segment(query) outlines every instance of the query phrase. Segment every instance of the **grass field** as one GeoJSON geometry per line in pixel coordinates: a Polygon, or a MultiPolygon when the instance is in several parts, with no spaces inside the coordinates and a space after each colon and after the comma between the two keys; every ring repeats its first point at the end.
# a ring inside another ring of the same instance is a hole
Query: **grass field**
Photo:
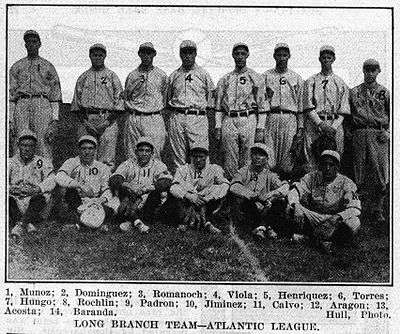
{"type": "MultiPolygon", "coordinates": [[[[174,227],[158,224],[153,225],[148,235],[141,235],[135,231],[124,233],[114,229],[107,233],[96,231],[66,229],[60,224],[53,221],[46,221],[40,226],[37,234],[23,237],[19,242],[10,239],[8,250],[8,279],[15,280],[123,280],[136,281],[140,280],[191,281],[248,281],[295,282],[390,282],[390,244],[388,234],[378,233],[362,216],[362,226],[354,247],[341,250],[336,256],[326,255],[307,245],[296,244],[286,239],[274,241],[256,242],[247,234],[238,229],[227,229],[228,233],[221,235],[210,235],[203,231],[189,231],[183,234],[176,231],[174,227]]],[[[76,148],[74,133],[74,123],[64,119],[57,141],[60,151],[56,152],[54,163],[57,168],[66,158],[74,155],[76,148]]]]}

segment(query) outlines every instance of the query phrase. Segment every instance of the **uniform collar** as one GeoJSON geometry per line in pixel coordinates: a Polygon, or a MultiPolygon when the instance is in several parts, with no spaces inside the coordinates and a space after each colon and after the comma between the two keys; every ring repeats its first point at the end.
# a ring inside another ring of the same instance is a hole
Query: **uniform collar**
{"type": "Polygon", "coordinates": [[[32,160],[27,162],[27,163],[24,162],[19,154],[17,156],[18,161],[22,164],[26,166],[33,162],[36,158],[38,156],[34,155],[32,159],[32,160]]]}
{"type": "Polygon", "coordinates": [[[248,72],[248,67],[247,66],[243,67],[241,70],[237,70],[236,66],[233,71],[235,73],[242,74],[246,72],[247,70],[248,72]]]}
{"type": "Polygon", "coordinates": [[[182,65],[179,67],[178,71],[185,72],[189,72],[189,71],[197,69],[198,67],[197,63],[194,63],[194,64],[191,69],[187,70],[184,69],[182,65]]]}
{"type": "Polygon", "coordinates": [[[139,65],[137,69],[138,69],[139,72],[145,72],[147,73],[152,71],[155,67],[153,64],[149,69],[146,69],[148,70],[143,69],[141,65],[139,65]]]}

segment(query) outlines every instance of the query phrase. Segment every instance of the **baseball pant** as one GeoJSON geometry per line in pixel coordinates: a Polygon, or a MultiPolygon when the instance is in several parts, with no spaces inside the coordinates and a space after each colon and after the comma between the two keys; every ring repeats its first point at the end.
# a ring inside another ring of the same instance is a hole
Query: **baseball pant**
{"type": "Polygon", "coordinates": [[[156,158],[161,158],[161,153],[164,147],[166,136],[166,131],[164,122],[163,118],[161,114],[147,115],[137,115],[131,114],[125,122],[124,135],[123,139],[125,150],[126,157],[133,157],[135,153],[136,144],[140,136],[147,136],[151,138],[155,146],[155,151],[154,153],[156,158]]]}
{"type": "Polygon", "coordinates": [[[16,132],[16,138],[18,138],[21,132],[28,129],[34,132],[38,138],[38,149],[37,154],[49,159],[52,160],[52,149],[50,145],[45,139],[45,135],[49,125],[53,118],[53,113],[50,101],[44,97],[32,97],[30,98],[20,98],[17,102],[14,114],[14,121],[16,132]]]}
{"type": "Polygon", "coordinates": [[[18,199],[12,196],[9,196],[9,221],[10,227],[13,227],[18,221],[22,221],[25,225],[30,223],[35,224],[39,223],[43,220],[42,213],[47,204],[45,196],[40,194],[27,198],[28,205],[26,211],[22,211],[18,203],[18,199]]]}
{"type": "MultiPolygon", "coordinates": [[[[97,150],[97,159],[101,162],[109,166],[112,171],[115,167],[116,148],[118,133],[118,124],[115,120],[110,126],[108,126],[100,136],[94,134],[87,130],[85,126],[81,123],[78,127],[77,134],[79,138],[84,135],[88,134],[96,136],[99,143],[97,150]]],[[[105,113],[103,114],[94,114],[88,115],[88,120],[92,125],[96,126],[100,124],[106,120],[109,114],[105,113]]]]}
{"type": "Polygon", "coordinates": [[[195,143],[201,143],[208,147],[209,143],[208,134],[208,120],[207,116],[187,115],[175,112],[173,112],[170,117],[169,134],[169,140],[171,145],[173,156],[173,165],[172,172],[174,173],[178,167],[186,163],[188,156],[189,150],[193,145],[195,143]]]}
{"type": "MultiPolygon", "coordinates": [[[[318,138],[320,134],[318,130],[312,121],[307,117],[305,119],[305,136],[306,154],[309,167],[308,166],[308,171],[316,170],[318,167],[318,161],[319,157],[315,157],[312,153],[311,146],[314,141],[318,138]]],[[[337,150],[341,157],[343,152],[344,146],[344,133],[343,126],[342,123],[337,129],[336,134],[336,138],[337,150]]],[[[331,124],[335,121],[333,120],[326,120],[331,124]]]]}
{"type": "MultiPolygon", "coordinates": [[[[322,214],[308,209],[300,204],[299,208],[302,212],[306,221],[307,221],[311,228],[312,234],[321,240],[331,240],[338,228],[343,229],[340,225],[338,226],[332,226],[325,222],[328,219],[333,216],[330,214],[322,214]]],[[[349,235],[348,237],[350,238],[359,230],[360,226],[360,221],[358,217],[354,216],[350,216],[342,222],[347,228],[349,235]]]]}
{"type": "Polygon", "coordinates": [[[254,142],[257,122],[256,115],[251,115],[247,117],[230,117],[225,115],[222,121],[222,147],[224,158],[224,169],[228,179],[232,179],[238,170],[246,164],[250,157],[250,149],[254,142]]]}
{"type": "MultiPolygon", "coordinates": [[[[279,172],[292,173],[293,165],[290,151],[294,136],[296,135],[297,129],[297,119],[295,114],[278,114],[274,113],[268,115],[267,118],[265,132],[265,144],[269,147],[273,148],[274,157],[269,157],[269,161],[275,160],[275,167],[279,172]]],[[[271,163],[270,166],[272,169],[271,163]]]]}

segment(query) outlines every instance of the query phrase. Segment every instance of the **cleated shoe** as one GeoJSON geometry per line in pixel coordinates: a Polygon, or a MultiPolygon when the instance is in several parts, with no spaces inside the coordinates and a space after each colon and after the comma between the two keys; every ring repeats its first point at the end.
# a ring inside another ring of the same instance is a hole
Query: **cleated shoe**
{"type": "Polygon", "coordinates": [[[266,239],[266,232],[267,230],[265,226],[260,226],[256,228],[252,231],[253,236],[258,240],[262,240],[266,239]]]}
{"type": "Polygon", "coordinates": [[[211,222],[207,221],[205,225],[206,231],[207,229],[210,233],[217,234],[221,234],[222,232],[219,228],[215,227],[211,222]]]}
{"type": "Polygon", "coordinates": [[[150,228],[139,219],[137,219],[134,221],[134,225],[139,231],[139,232],[143,234],[148,233],[148,232],[150,228]]]}
{"type": "Polygon", "coordinates": [[[267,226],[266,230],[266,234],[269,239],[276,239],[278,238],[278,234],[269,226],[267,226]]]}
{"type": "Polygon", "coordinates": [[[119,226],[120,230],[124,232],[130,231],[132,228],[132,223],[129,221],[128,221],[121,223],[119,226]]]}
{"type": "Polygon", "coordinates": [[[36,227],[31,223],[28,223],[26,229],[27,229],[27,233],[32,234],[30,233],[34,233],[38,231],[36,227]]]}

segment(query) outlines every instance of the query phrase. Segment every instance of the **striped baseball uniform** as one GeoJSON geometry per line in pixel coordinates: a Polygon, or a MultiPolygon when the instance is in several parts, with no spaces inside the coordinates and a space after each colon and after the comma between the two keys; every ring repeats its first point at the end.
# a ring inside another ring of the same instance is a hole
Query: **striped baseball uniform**
{"type": "Polygon", "coordinates": [[[198,194],[203,195],[206,201],[217,200],[221,199],[226,196],[229,186],[229,181],[223,176],[223,170],[219,165],[207,163],[203,170],[199,171],[190,163],[179,167],[176,172],[170,191],[173,196],[179,199],[183,199],[187,193],[198,194]]]}
{"type": "Polygon", "coordinates": [[[317,163],[311,152],[311,144],[319,135],[319,130],[312,118],[311,113],[317,114],[320,120],[327,122],[337,130],[336,135],[337,151],[341,154],[343,153],[344,135],[342,123],[344,115],[350,114],[349,97],[349,90],[346,84],[340,77],[333,73],[327,76],[321,73],[317,73],[305,81],[303,108],[305,112],[304,120],[305,124],[306,142],[306,152],[311,169],[316,169],[317,163]]]}
{"type": "Polygon", "coordinates": [[[354,167],[355,177],[355,181],[359,188],[379,189],[382,193],[389,181],[389,138],[386,142],[378,140],[379,135],[389,130],[390,104],[390,94],[388,90],[380,84],[376,83],[370,88],[364,83],[350,90],[350,103],[354,130],[353,139],[354,167]]]}
{"type": "Polygon", "coordinates": [[[124,136],[124,144],[127,157],[133,157],[138,137],[145,136],[151,137],[155,146],[155,156],[159,158],[165,143],[166,132],[163,118],[161,112],[165,108],[168,83],[168,78],[164,71],[155,66],[150,71],[143,71],[140,66],[128,75],[125,85],[125,107],[131,114],[125,123],[124,136]]]}
{"type": "Polygon", "coordinates": [[[288,173],[292,171],[293,165],[291,158],[290,151],[293,139],[297,132],[297,129],[303,127],[303,94],[304,82],[300,76],[292,70],[288,70],[284,73],[279,73],[275,68],[269,70],[264,73],[264,78],[266,93],[266,98],[269,102],[271,112],[267,113],[265,142],[268,147],[273,147],[275,166],[278,170],[288,173]]]}
{"type": "Polygon", "coordinates": [[[337,174],[336,178],[328,184],[323,181],[322,173],[319,171],[314,171],[305,175],[300,181],[294,184],[294,189],[291,190],[288,196],[289,204],[296,203],[300,203],[300,209],[305,217],[309,220],[310,224],[315,227],[322,223],[331,216],[336,214],[341,216],[345,224],[355,233],[360,228],[360,221],[358,217],[361,212],[361,203],[357,195],[357,188],[353,181],[341,174],[337,174]]]}
{"type": "MultiPolygon", "coordinates": [[[[55,187],[55,177],[53,166],[50,160],[37,155],[33,157],[32,161],[26,164],[20,159],[19,155],[16,155],[9,159],[9,185],[11,186],[27,184],[31,184],[39,186],[47,202],[49,201],[51,192],[55,187]]],[[[10,196],[14,197],[21,212],[24,213],[28,207],[31,196],[26,197],[18,196],[14,196],[11,194],[10,196]]]]}
{"type": "MultiPolygon", "coordinates": [[[[58,119],[58,104],[62,99],[60,81],[55,68],[51,63],[40,56],[35,58],[25,57],[13,64],[10,69],[9,78],[9,98],[10,104],[15,104],[14,113],[9,115],[10,119],[14,124],[16,131],[16,138],[18,138],[21,132],[28,129],[34,132],[38,138],[38,152],[46,158],[51,159],[52,155],[51,147],[44,138],[50,122],[54,119],[58,119]]],[[[10,107],[10,112],[14,107],[10,107]]]]}
{"type": "MultiPolygon", "coordinates": [[[[123,111],[123,104],[122,95],[123,89],[120,81],[118,77],[114,72],[107,68],[97,71],[91,68],[79,76],[76,85],[74,95],[71,106],[71,111],[86,115],[86,110],[93,108],[98,108],[97,113],[87,114],[87,119],[92,125],[97,126],[106,121],[111,112],[116,112],[123,111]]],[[[97,150],[99,160],[112,168],[115,166],[115,154],[118,131],[118,122],[114,122],[107,127],[99,139],[99,146],[97,150]]],[[[88,133],[83,125],[78,130],[78,137],[88,133]]]]}
{"type": "Polygon", "coordinates": [[[250,154],[250,148],[254,142],[256,128],[264,129],[266,116],[265,114],[269,109],[269,103],[265,100],[262,77],[253,70],[246,67],[239,72],[235,70],[224,75],[219,81],[217,85],[216,96],[216,129],[221,127],[222,133],[222,146],[224,157],[224,169],[229,179],[233,177],[239,168],[243,167],[248,161],[250,154]]]}
{"type": "Polygon", "coordinates": [[[90,166],[83,165],[80,160],[79,156],[66,160],[60,168],[56,176],[56,181],[61,187],[68,188],[71,183],[75,181],[79,184],[83,186],[89,185],[92,189],[94,193],[94,197],[104,197],[109,201],[111,198],[111,193],[108,186],[108,182],[110,175],[110,168],[103,163],[95,160],[90,166]]]}
{"type": "Polygon", "coordinates": [[[173,153],[173,158],[174,170],[179,166],[185,164],[189,150],[195,142],[200,142],[205,143],[208,147],[208,120],[205,108],[214,106],[213,96],[213,92],[215,88],[212,80],[208,72],[201,67],[195,64],[191,70],[186,71],[181,67],[174,71],[169,78],[167,99],[169,105],[172,110],[170,117],[169,132],[169,138],[173,153]]]}

